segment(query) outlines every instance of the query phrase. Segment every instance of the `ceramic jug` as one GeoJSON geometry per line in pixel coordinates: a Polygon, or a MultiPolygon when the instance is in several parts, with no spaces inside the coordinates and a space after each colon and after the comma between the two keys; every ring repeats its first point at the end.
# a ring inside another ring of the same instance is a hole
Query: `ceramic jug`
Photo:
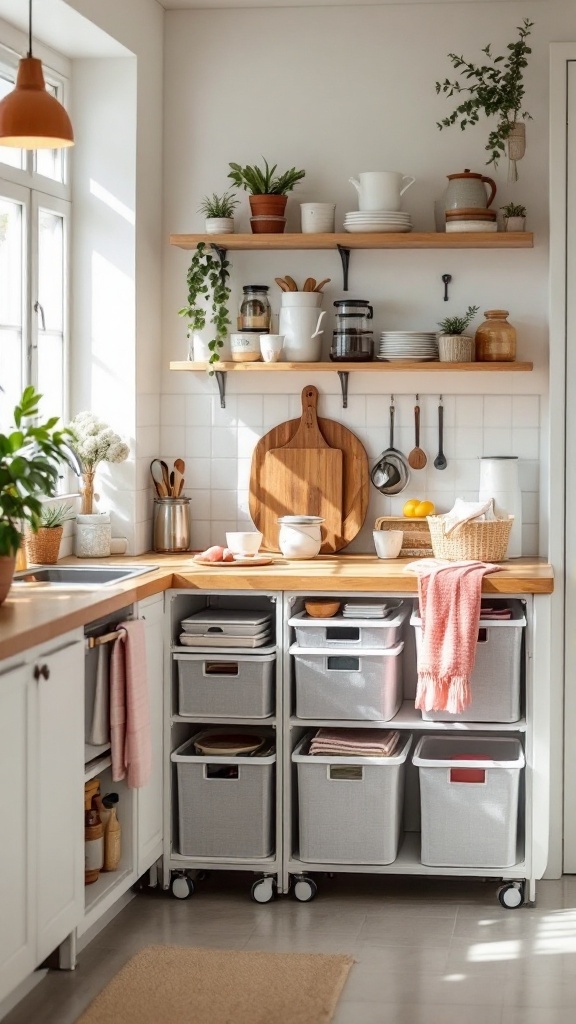
{"type": "Polygon", "coordinates": [[[448,175],[449,182],[445,194],[445,210],[473,209],[489,208],[496,194],[497,187],[493,179],[466,169],[464,172],[448,175]],[[485,185],[490,185],[490,195],[487,196],[485,185]]]}
{"type": "Polygon", "coordinates": [[[282,301],[279,317],[279,334],[284,336],[281,360],[291,362],[319,362],[321,355],[322,332],[319,328],[327,311],[319,311],[318,307],[322,298],[321,293],[307,292],[284,292],[282,296],[282,301]]]}
{"type": "Polygon", "coordinates": [[[403,175],[399,172],[379,171],[361,172],[357,178],[350,178],[349,182],[356,188],[359,198],[359,211],[396,211],[400,210],[401,197],[416,179],[408,175],[403,175]],[[408,182],[402,187],[404,181],[408,182]]]}

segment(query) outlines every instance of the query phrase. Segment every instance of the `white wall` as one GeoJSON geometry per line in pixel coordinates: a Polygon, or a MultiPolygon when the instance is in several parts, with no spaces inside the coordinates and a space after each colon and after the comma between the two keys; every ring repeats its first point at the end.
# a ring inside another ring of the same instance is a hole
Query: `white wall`
{"type": "MultiPolygon", "coordinates": [[[[504,252],[369,251],[352,253],[349,296],[369,298],[375,309],[375,329],[432,329],[444,315],[464,311],[469,304],[508,309],[518,332],[518,358],[534,360],[533,374],[449,375],[351,373],[349,410],[341,410],[336,374],[265,376],[229,375],[227,411],[220,411],[215,382],[199,375],[169,372],[169,360],[187,358],[186,330],[176,311],[185,302],[188,252],[167,248],[164,269],[162,455],[186,455],[196,546],[222,539],[222,529],[246,523],[247,474],[253,444],[266,429],[296,412],[302,386],[314,382],[321,392],[321,414],[340,419],[360,436],[372,458],[387,444],[387,414],[390,391],[397,395],[404,451],[414,445],[410,427],[415,392],[422,397],[425,446],[434,457],[437,395],[443,393],[447,410],[449,471],[417,474],[405,495],[431,496],[443,510],[457,493],[475,493],[479,455],[512,453],[520,456],[528,526],[525,532],[525,554],[536,553],[541,519],[540,552],[547,552],[545,511],[539,515],[537,460],[541,463],[541,493],[547,489],[548,217],[547,205],[548,43],[574,34],[573,20],[562,1],[540,2],[293,8],[166,12],[164,124],[164,234],[203,231],[203,217],[196,211],[204,194],[227,188],[228,162],[255,163],[265,156],[283,168],[306,167],[306,177],[289,199],[287,230],[299,230],[299,202],[328,199],[337,203],[337,225],[357,201],[348,177],[366,169],[394,169],[415,175],[417,182],[403,197],[417,230],[433,230],[433,202],[444,190],[447,174],[468,168],[495,176],[498,185],[497,206],[513,199],[528,206],[528,228],[535,232],[535,249],[504,252]],[[479,61],[483,44],[491,42],[496,53],[503,52],[525,16],[534,19],[533,52],[526,74],[526,105],[535,120],[527,124],[527,154],[519,166],[519,183],[507,184],[505,160],[496,172],[485,166],[486,121],[464,133],[455,128],[439,132],[435,123],[452,110],[451,101],[435,94],[435,81],[451,75],[449,50],[479,61]],[[443,303],[442,273],[452,273],[449,303],[443,303]]],[[[243,283],[268,282],[274,308],[280,305],[274,276],[333,277],[323,306],[342,296],[339,256],[328,252],[233,253],[233,318],[243,283]]],[[[373,519],[398,508],[373,489],[365,530],[349,550],[370,550],[373,519]]],[[[249,230],[247,197],[242,192],[236,230],[249,230]]],[[[326,355],[333,326],[328,316],[325,331],[326,355]]]]}

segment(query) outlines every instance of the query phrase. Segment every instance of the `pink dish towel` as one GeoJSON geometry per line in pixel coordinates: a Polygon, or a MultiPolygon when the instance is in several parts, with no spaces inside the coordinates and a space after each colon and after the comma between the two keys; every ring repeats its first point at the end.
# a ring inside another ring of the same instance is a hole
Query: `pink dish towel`
{"type": "Polygon", "coordinates": [[[500,570],[498,565],[472,561],[460,561],[433,567],[423,567],[419,572],[418,584],[420,611],[422,626],[422,641],[418,658],[418,681],[415,707],[427,711],[446,711],[452,714],[461,713],[471,702],[470,679],[474,665],[480,616],[482,581],[485,575],[500,570]]]}
{"type": "Polygon", "coordinates": [[[110,710],[112,773],[113,781],[119,781],[126,778],[129,788],[138,788],[146,785],[150,778],[152,763],[150,714],[146,662],[145,627],[143,620],[124,621],[117,626],[121,635],[113,643],[110,665],[110,710]]]}

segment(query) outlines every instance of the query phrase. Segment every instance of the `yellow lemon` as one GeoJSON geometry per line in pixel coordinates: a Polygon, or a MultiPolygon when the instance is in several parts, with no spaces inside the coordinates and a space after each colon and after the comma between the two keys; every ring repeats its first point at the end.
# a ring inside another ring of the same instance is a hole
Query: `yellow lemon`
{"type": "Polygon", "coordinates": [[[402,512],[405,517],[413,517],[417,514],[415,510],[421,503],[420,499],[411,499],[405,502],[402,512]]]}
{"type": "Polygon", "coordinates": [[[435,514],[435,506],[433,502],[426,500],[419,502],[416,507],[412,515],[416,517],[423,517],[435,514]]]}

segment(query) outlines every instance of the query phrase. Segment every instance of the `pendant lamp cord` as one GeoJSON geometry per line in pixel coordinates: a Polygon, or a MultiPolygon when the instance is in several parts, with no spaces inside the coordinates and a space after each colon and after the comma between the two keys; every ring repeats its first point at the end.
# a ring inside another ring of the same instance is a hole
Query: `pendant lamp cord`
{"type": "Polygon", "coordinates": [[[28,57],[32,57],[32,0],[29,0],[29,38],[28,53],[28,57]]]}

